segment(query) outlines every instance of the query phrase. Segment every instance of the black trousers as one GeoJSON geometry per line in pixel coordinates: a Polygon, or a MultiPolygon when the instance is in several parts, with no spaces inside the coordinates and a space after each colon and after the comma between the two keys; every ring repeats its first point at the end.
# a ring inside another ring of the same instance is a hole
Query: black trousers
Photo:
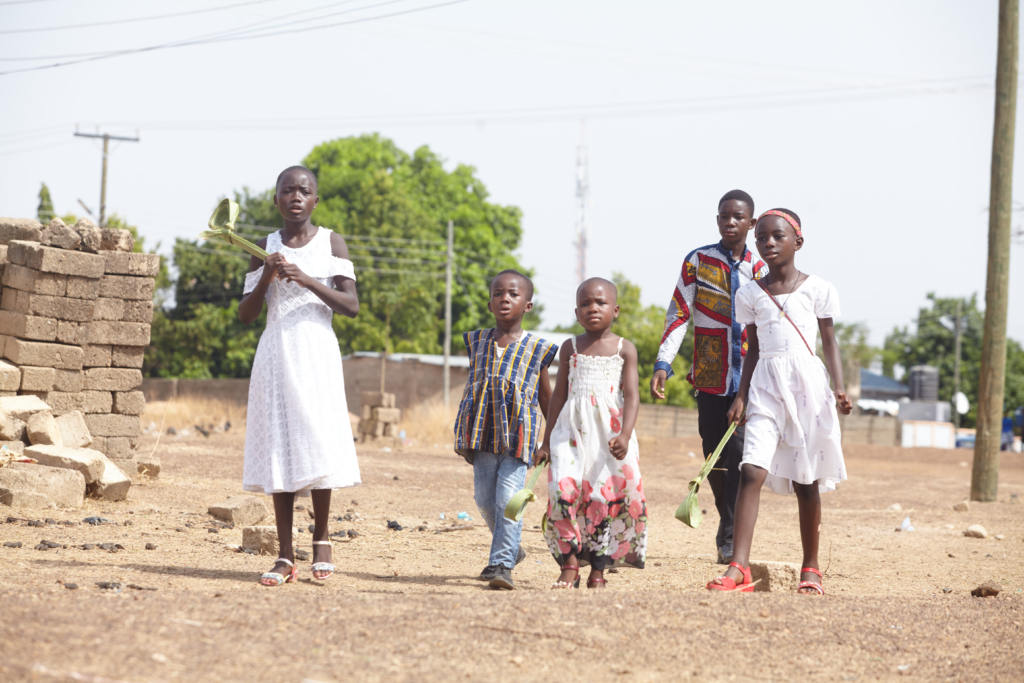
{"type": "MultiPolygon", "coordinates": [[[[707,481],[712,490],[720,519],[716,542],[718,547],[733,543],[734,514],[740,479],[739,466],[743,453],[745,426],[739,426],[725,446],[713,471],[708,474],[707,481]],[[717,471],[719,467],[726,471],[717,471]]],[[[697,392],[698,423],[705,460],[714,452],[729,426],[727,414],[734,400],[734,396],[724,396],[697,392]]]]}

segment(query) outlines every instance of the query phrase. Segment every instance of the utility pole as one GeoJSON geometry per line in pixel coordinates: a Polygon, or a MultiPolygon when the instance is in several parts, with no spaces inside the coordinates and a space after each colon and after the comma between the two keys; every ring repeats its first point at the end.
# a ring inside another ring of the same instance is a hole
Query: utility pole
{"type": "Polygon", "coordinates": [[[953,411],[955,426],[957,432],[960,428],[961,417],[958,408],[958,399],[961,389],[960,375],[961,361],[962,316],[962,300],[958,299],[956,309],[956,316],[954,324],[955,342],[954,379],[953,411]]]}
{"type": "Polygon", "coordinates": [[[444,391],[444,405],[447,412],[450,407],[450,351],[452,340],[452,313],[451,309],[453,270],[453,221],[449,219],[447,227],[447,252],[446,275],[445,304],[444,367],[443,373],[444,391]]]}
{"type": "Polygon", "coordinates": [[[102,175],[99,214],[99,227],[105,227],[107,175],[109,150],[109,140],[139,142],[140,138],[137,136],[133,138],[113,135],[106,133],[101,134],[97,132],[96,134],[82,133],[76,131],[73,136],[91,138],[98,138],[103,140],[102,175]]]}
{"type": "Polygon", "coordinates": [[[1010,241],[1011,235],[1012,187],[1018,69],[1019,25],[1019,0],[999,0],[999,15],[995,109],[991,171],[986,302],[980,373],[976,439],[971,482],[971,501],[996,501],[1005,384],[1010,241]]]}
{"type": "Polygon", "coordinates": [[[574,245],[577,250],[577,277],[580,284],[586,279],[587,265],[587,250],[590,233],[589,156],[585,138],[585,122],[581,122],[581,143],[578,148],[577,157],[577,208],[574,245]]]}

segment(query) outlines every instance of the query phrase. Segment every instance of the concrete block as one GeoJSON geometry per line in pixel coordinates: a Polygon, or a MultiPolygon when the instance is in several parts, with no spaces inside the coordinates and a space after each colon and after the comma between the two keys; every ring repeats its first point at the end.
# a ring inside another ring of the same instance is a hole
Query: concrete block
{"type": "Polygon", "coordinates": [[[113,413],[125,415],[142,415],[145,411],[145,397],[142,391],[131,391],[127,392],[114,392],[113,413]]]}
{"type": "Polygon", "coordinates": [[[55,377],[52,391],[61,392],[77,393],[83,391],[84,387],[84,374],[82,370],[61,370],[55,370],[55,377]]]}
{"type": "MultiPolygon", "coordinates": [[[[268,554],[276,557],[279,549],[278,544],[277,530],[275,526],[250,526],[242,529],[242,548],[255,551],[261,554],[268,554]]],[[[292,528],[293,546],[297,543],[297,530],[292,528]]]]}
{"type": "Polygon", "coordinates": [[[101,255],[105,257],[105,274],[111,274],[128,275],[146,277],[154,277],[158,274],[160,265],[160,256],[155,254],[132,253],[113,251],[100,251],[101,255]]]}
{"type": "Polygon", "coordinates": [[[373,410],[373,419],[385,423],[396,423],[400,420],[401,410],[396,408],[389,408],[375,407],[373,410]]]}
{"type": "MultiPolygon", "coordinates": [[[[106,345],[135,346],[144,347],[150,343],[150,324],[114,321],[94,321],[89,324],[88,341],[89,345],[106,345]]],[[[0,327],[0,333],[4,333],[2,327],[0,327]]]]}
{"type": "Polygon", "coordinates": [[[752,580],[761,582],[754,587],[755,592],[795,592],[799,583],[800,571],[800,565],[792,563],[776,562],[755,562],[751,561],[750,566],[752,580]]]}
{"type": "Polygon", "coordinates": [[[119,459],[135,458],[138,455],[132,438],[124,437],[94,437],[94,443],[92,447],[103,452],[112,458],[119,459]]]}
{"type": "Polygon", "coordinates": [[[0,360],[0,391],[17,391],[21,385],[21,370],[16,366],[5,361],[0,360]]]}
{"type": "Polygon", "coordinates": [[[95,414],[110,413],[112,409],[113,399],[112,392],[108,391],[82,391],[83,401],[82,411],[86,414],[95,414]]]}
{"type": "Polygon", "coordinates": [[[103,297],[130,300],[152,300],[156,282],[151,278],[138,277],[119,275],[104,275],[100,281],[99,295],[103,297]]]}
{"type": "Polygon", "coordinates": [[[7,245],[0,245],[0,265],[5,265],[8,263],[7,258],[7,245]]]}
{"type": "Polygon", "coordinates": [[[43,232],[41,239],[42,243],[62,249],[75,250],[80,248],[82,242],[81,235],[73,228],[68,226],[59,218],[54,218],[43,232]]]}
{"type": "Polygon", "coordinates": [[[20,265],[8,263],[4,269],[2,281],[3,285],[20,291],[51,296],[66,296],[68,276],[57,274],[40,272],[20,265]]]}
{"type": "Polygon", "coordinates": [[[105,298],[101,298],[96,299],[92,319],[95,321],[119,321],[123,319],[125,312],[125,301],[119,299],[105,298]]]}
{"type": "Polygon", "coordinates": [[[28,493],[44,496],[56,505],[77,508],[83,506],[86,483],[80,471],[45,466],[40,464],[12,463],[0,469],[0,501],[10,505],[21,496],[28,493]]]}
{"type": "Polygon", "coordinates": [[[124,301],[125,306],[122,321],[129,322],[151,323],[154,315],[154,305],[152,300],[144,301],[124,301]]]}
{"type": "Polygon", "coordinates": [[[158,478],[161,471],[161,462],[159,457],[151,454],[141,454],[136,457],[137,467],[138,474],[154,478],[158,478]]]}
{"type": "Polygon", "coordinates": [[[94,300],[99,297],[100,285],[100,280],[83,277],[68,276],[66,292],[66,296],[70,298],[89,300],[94,300]]]}
{"type": "Polygon", "coordinates": [[[142,369],[144,362],[145,347],[139,346],[113,346],[112,351],[111,366],[119,368],[135,368],[142,369]]]}
{"type": "Polygon", "coordinates": [[[138,477],[137,466],[137,461],[133,458],[116,458],[108,456],[108,458],[120,472],[130,479],[134,480],[137,475],[138,477]]]}
{"type": "Polygon", "coordinates": [[[88,345],[83,347],[84,355],[83,364],[85,368],[100,367],[110,367],[111,363],[111,347],[108,345],[88,345]]]}
{"type": "Polygon", "coordinates": [[[38,412],[50,410],[45,402],[33,396],[15,396],[17,397],[0,398],[0,413],[6,414],[7,416],[23,420],[27,420],[30,416],[38,412]]]}
{"type": "Polygon", "coordinates": [[[5,357],[17,365],[24,366],[50,367],[62,369],[81,369],[84,361],[84,353],[81,347],[44,342],[28,341],[10,337],[5,346],[5,357]]]}
{"type": "Polygon", "coordinates": [[[97,480],[87,485],[87,493],[91,497],[107,501],[121,501],[126,499],[132,484],[132,479],[108,458],[104,454],[99,454],[102,459],[103,469],[97,480]]]}
{"type": "Polygon", "coordinates": [[[138,369],[118,368],[91,368],[84,371],[85,379],[85,390],[90,391],[130,391],[142,384],[142,372],[138,369]]]}
{"type": "Polygon", "coordinates": [[[81,346],[87,343],[88,335],[88,324],[59,320],[57,323],[56,341],[60,343],[81,346]]]}
{"type": "Polygon", "coordinates": [[[390,393],[372,392],[363,391],[361,397],[361,404],[365,406],[391,408],[395,408],[395,394],[390,393]]]}
{"type": "Polygon", "coordinates": [[[10,263],[27,267],[42,272],[71,275],[96,279],[103,277],[104,260],[102,256],[78,251],[73,251],[45,246],[32,242],[15,240],[8,243],[8,258],[10,263]]]}
{"type": "Polygon", "coordinates": [[[86,424],[84,414],[79,410],[75,410],[55,418],[55,423],[61,435],[61,440],[66,447],[75,448],[84,448],[89,446],[93,443],[93,439],[86,424]]]}
{"type": "Polygon", "coordinates": [[[17,454],[22,455],[26,446],[25,442],[18,440],[20,441],[0,441],[0,449],[4,448],[9,451],[17,454]]]}
{"type": "Polygon", "coordinates": [[[78,322],[91,322],[95,305],[93,301],[88,300],[29,293],[21,290],[5,289],[3,297],[0,301],[0,308],[7,311],[33,316],[78,322]]]}
{"type": "Polygon", "coordinates": [[[56,379],[56,370],[52,368],[24,366],[21,368],[22,374],[22,383],[20,389],[23,391],[33,391],[48,392],[52,390],[56,379]]]}
{"type": "Polygon", "coordinates": [[[0,413],[0,440],[7,441],[26,441],[26,421],[15,417],[2,417],[2,413],[0,413]]]}
{"type": "Polygon", "coordinates": [[[57,323],[56,319],[27,315],[8,310],[0,310],[0,334],[31,340],[46,341],[55,341],[57,334],[57,323]]]}
{"type": "Polygon", "coordinates": [[[12,218],[0,217],[0,243],[7,245],[11,240],[25,240],[38,242],[42,236],[43,225],[36,220],[20,218],[12,218]]]}
{"type": "Polygon", "coordinates": [[[222,502],[209,506],[208,513],[214,517],[223,521],[231,523],[240,528],[254,526],[265,519],[270,512],[262,499],[254,496],[233,496],[222,502]]]}
{"type": "Polygon", "coordinates": [[[129,415],[101,414],[92,414],[86,413],[85,420],[90,432],[93,436],[114,437],[135,437],[141,435],[141,424],[139,416],[129,415]]]}
{"type": "Polygon", "coordinates": [[[15,396],[17,395],[17,392],[13,391],[0,391],[0,397],[4,397],[15,396]]]}
{"type": "Polygon", "coordinates": [[[128,230],[103,228],[101,231],[101,251],[115,251],[132,252],[134,245],[134,238],[128,230]]]}
{"type": "Polygon", "coordinates": [[[26,423],[26,430],[29,441],[32,445],[45,445],[64,446],[62,435],[53,415],[50,411],[42,411],[31,416],[26,423]]]}
{"type": "Polygon", "coordinates": [[[51,391],[46,394],[45,401],[55,416],[61,416],[74,411],[85,411],[85,395],[81,392],[73,392],[51,391]]]}
{"type": "Polygon", "coordinates": [[[106,458],[103,453],[92,449],[84,448],[74,448],[52,445],[35,445],[25,448],[25,455],[35,459],[41,464],[51,467],[74,470],[82,473],[86,485],[93,483],[101,477],[104,467],[103,462],[106,458]]]}
{"type": "Polygon", "coordinates": [[[75,225],[74,228],[81,238],[81,250],[92,253],[98,253],[102,246],[102,230],[87,218],[80,218],[75,225]]]}

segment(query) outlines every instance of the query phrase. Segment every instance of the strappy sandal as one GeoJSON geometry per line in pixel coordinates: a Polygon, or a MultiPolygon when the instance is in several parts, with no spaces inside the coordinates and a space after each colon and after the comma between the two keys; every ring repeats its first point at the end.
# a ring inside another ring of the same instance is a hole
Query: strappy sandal
{"type": "MultiPolygon", "coordinates": [[[[319,580],[325,580],[331,576],[335,570],[335,565],[328,562],[317,562],[312,565],[313,578],[319,580]],[[320,576],[316,576],[317,572],[326,572],[326,575],[320,576]]],[[[312,545],[328,545],[333,547],[331,541],[313,541],[312,545]]]]}
{"type": "Polygon", "coordinates": [[[734,567],[740,571],[743,577],[742,583],[737,584],[733,579],[725,575],[718,577],[719,584],[712,581],[706,584],[706,588],[709,590],[749,592],[753,592],[754,588],[754,584],[751,579],[751,573],[749,568],[741,567],[737,562],[733,562],[728,565],[734,567]]]}
{"type": "Polygon", "coordinates": [[[558,581],[554,582],[551,587],[553,589],[561,589],[578,588],[580,580],[579,573],[579,565],[564,565],[560,567],[563,571],[570,570],[574,570],[576,573],[576,577],[572,582],[558,581]]]}
{"type": "MultiPolygon", "coordinates": [[[[801,581],[798,586],[798,592],[802,592],[806,588],[810,588],[817,592],[818,595],[824,595],[825,593],[822,585],[820,581],[822,577],[822,572],[816,568],[808,567],[801,568],[801,575],[806,572],[812,573],[818,575],[819,579],[819,582],[807,581],[801,581]]],[[[811,593],[802,593],[806,595],[811,593]]]]}
{"type": "Polygon", "coordinates": [[[265,586],[273,587],[280,586],[289,582],[293,582],[297,580],[297,569],[293,562],[285,558],[278,558],[276,563],[284,563],[291,567],[291,570],[287,577],[277,572],[268,572],[261,575],[260,579],[260,583],[265,586]]]}
{"type": "Polygon", "coordinates": [[[587,588],[590,589],[595,588],[599,586],[606,588],[607,580],[603,578],[588,578],[587,584],[587,588]]]}

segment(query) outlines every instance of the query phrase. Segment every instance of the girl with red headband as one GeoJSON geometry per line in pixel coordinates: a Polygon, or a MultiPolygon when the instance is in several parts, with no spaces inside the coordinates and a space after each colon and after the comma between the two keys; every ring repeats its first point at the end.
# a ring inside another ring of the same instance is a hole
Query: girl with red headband
{"type": "Polygon", "coordinates": [[[819,277],[800,272],[793,262],[804,241],[800,219],[793,211],[773,208],[760,216],[755,227],[756,247],[769,269],[769,276],[746,284],[736,294],[736,319],[747,328],[748,349],[738,391],[728,414],[728,421],[747,425],[740,471],[740,487],[736,502],[733,561],[724,575],[707,584],[709,590],[753,591],[748,561],[762,485],[779,494],[797,494],[803,555],[799,593],[824,594],[818,560],[821,507],[819,492],[833,490],[837,482],[847,478],[841,447],[837,410],[848,415],[853,407],[845,392],[839,349],[833,329],[833,318],[840,313],[838,295],[833,285],[819,277]],[[821,334],[825,363],[813,353],[817,332],[821,334]]]}

